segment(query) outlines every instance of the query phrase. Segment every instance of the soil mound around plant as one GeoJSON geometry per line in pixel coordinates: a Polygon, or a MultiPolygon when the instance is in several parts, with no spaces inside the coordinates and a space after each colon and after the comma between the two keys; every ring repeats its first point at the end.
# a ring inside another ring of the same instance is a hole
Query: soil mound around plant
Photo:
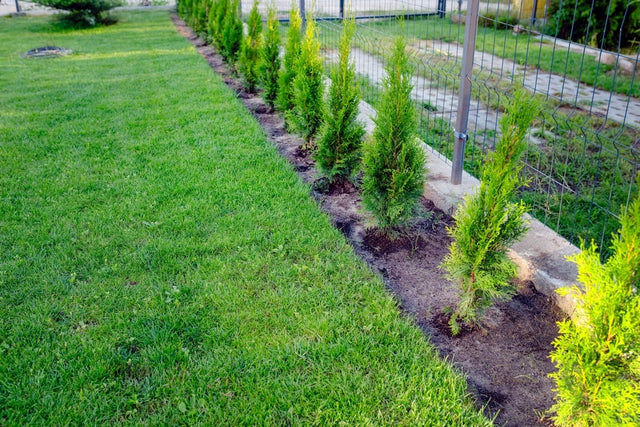
{"type": "Polygon", "coordinates": [[[388,235],[368,226],[369,220],[363,213],[357,183],[334,184],[321,177],[311,156],[301,148],[304,140],[287,132],[283,120],[256,94],[246,93],[240,80],[215,51],[196,36],[177,16],[173,15],[173,20],[179,32],[191,42],[261,124],[266,134],[282,156],[286,157],[302,180],[310,185],[312,195],[353,247],[356,253],[381,275],[390,292],[395,296],[403,313],[412,318],[443,356],[450,361],[467,376],[470,393],[475,396],[479,407],[484,407],[488,416],[496,415],[496,425],[516,426],[552,425],[547,412],[553,403],[553,382],[547,375],[555,369],[548,356],[558,332],[556,322],[563,316],[551,300],[537,292],[530,282],[518,283],[518,294],[511,300],[497,305],[488,310],[482,329],[465,329],[455,338],[449,332],[447,308],[455,305],[458,292],[439,267],[452,241],[446,229],[455,222],[450,216],[436,208],[431,201],[423,198],[420,202],[421,214],[407,227],[388,235]]]}

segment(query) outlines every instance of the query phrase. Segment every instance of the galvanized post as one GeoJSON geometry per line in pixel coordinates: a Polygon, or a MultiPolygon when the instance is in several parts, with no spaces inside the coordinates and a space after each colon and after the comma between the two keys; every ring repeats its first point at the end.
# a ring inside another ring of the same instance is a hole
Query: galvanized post
{"type": "Polygon", "coordinates": [[[437,11],[438,11],[438,15],[440,18],[444,18],[445,17],[446,7],[446,0],[438,0],[437,11]]]}
{"type": "Polygon", "coordinates": [[[532,8],[533,6],[532,13],[530,23],[532,28],[533,28],[536,22],[536,17],[538,0],[533,0],[533,3],[532,8]]]}
{"type": "Polygon", "coordinates": [[[461,82],[459,90],[458,109],[454,132],[455,134],[455,140],[452,163],[451,183],[455,185],[461,185],[464,162],[464,155],[465,147],[468,137],[467,131],[471,92],[473,66],[478,20],[479,0],[468,0],[465,28],[465,36],[464,40],[461,77],[461,82]]]}
{"type": "Polygon", "coordinates": [[[301,30],[302,34],[304,34],[306,30],[306,17],[305,4],[305,0],[299,0],[299,12],[301,16],[301,30]]]}

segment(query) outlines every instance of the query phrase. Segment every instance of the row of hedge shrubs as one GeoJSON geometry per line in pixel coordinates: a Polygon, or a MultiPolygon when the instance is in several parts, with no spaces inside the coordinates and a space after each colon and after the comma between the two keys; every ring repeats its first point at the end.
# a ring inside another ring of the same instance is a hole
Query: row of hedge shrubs
{"type": "Polygon", "coordinates": [[[414,135],[416,126],[414,106],[411,97],[411,72],[403,38],[398,39],[393,55],[387,67],[387,77],[384,82],[386,95],[379,111],[373,138],[364,144],[364,129],[357,119],[360,97],[357,89],[354,68],[349,58],[351,42],[355,26],[354,19],[346,19],[340,43],[338,63],[331,72],[332,83],[326,101],[323,65],[315,22],[310,13],[305,30],[301,35],[301,18],[298,9],[291,9],[282,67],[279,52],[281,44],[279,25],[274,8],[268,10],[265,35],[262,30],[262,21],[255,1],[247,21],[247,33],[243,33],[237,0],[183,0],[178,5],[179,14],[204,38],[215,45],[227,62],[238,70],[248,91],[255,91],[259,84],[264,88],[263,95],[267,103],[282,112],[288,128],[299,133],[306,140],[303,149],[312,152],[323,174],[333,183],[344,182],[351,179],[358,170],[363,172],[363,204],[371,213],[376,224],[385,231],[390,231],[405,224],[415,212],[424,185],[424,155],[414,135]]]}
{"type": "MultiPolygon", "coordinates": [[[[411,81],[413,74],[402,37],[397,39],[387,64],[383,99],[379,107],[372,139],[364,141],[364,129],[357,119],[360,98],[355,82],[356,75],[350,57],[350,47],[355,25],[353,19],[344,21],[337,65],[331,71],[331,83],[325,104],[322,61],[314,18],[309,14],[305,34],[301,35],[301,19],[297,9],[292,9],[282,62],[280,57],[281,37],[275,10],[269,8],[265,34],[255,2],[248,18],[247,35],[243,34],[237,0],[182,0],[178,11],[194,28],[215,45],[228,63],[237,66],[247,90],[254,91],[261,84],[265,101],[283,114],[289,128],[298,131],[305,140],[303,148],[312,152],[322,173],[333,183],[350,180],[361,169],[363,204],[381,229],[389,232],[405,225],[413,215],[424,186],[424,154],[415,136],[416,120],[411,81]]],[[[614,255],[603,267],[593,247],[575,258],[584,290],[573,289],[581,304],[582,320],[561,322],[561,336],[554,342],[556,349],[552,356],[558,367],[555,377],[558,394],[555,421],[560,425],[619,425],[638,423],[640,388],[640,298],[638,290],[640,262],[640,202],[637,198],[622,219],[621,237],[614,245],[614,255]]],[[[518,240],[527,230],[523,217],[527,206],[512,201],[518,188],[526,184],[520,176],[520,157],[526,146],[526,133],[540,108],[525,91],[519,90],[501,120],[501,139],[487,161],[478,192],[466,199],[455,215],[456,223],[449,231],[454,240],[442,267],[458,288],[460,300],[452,313],[450,325],[454,335],[460,330],[460,323],[480,328],[482,314],[494,301],[508,299],[516,292],[511,281],[517,271],[506,255],[508,246],[518,240]]]]}

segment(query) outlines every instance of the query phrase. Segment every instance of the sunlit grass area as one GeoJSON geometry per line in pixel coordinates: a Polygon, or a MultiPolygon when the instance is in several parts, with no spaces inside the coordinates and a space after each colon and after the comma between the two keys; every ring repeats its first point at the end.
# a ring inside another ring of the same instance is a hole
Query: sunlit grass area
{"type": "Polygon", "coordinates": [[[51,425],[137,424],[270,425],[489,425],[469,399],[464,379],[441,360],[415,325],[401,315],[394,300],[310,199],[309,190],[265,138],[261,128],[185,39],[176,32],[166,12],[127,12],[118,25],[83,31],[59,31],[47,17],[0,20],[0,339],[0,424],[51,425]],[[74,50],[73,55],[52,59],[26,59],[19,56],[27,50],[51,44],[74,50]]]}

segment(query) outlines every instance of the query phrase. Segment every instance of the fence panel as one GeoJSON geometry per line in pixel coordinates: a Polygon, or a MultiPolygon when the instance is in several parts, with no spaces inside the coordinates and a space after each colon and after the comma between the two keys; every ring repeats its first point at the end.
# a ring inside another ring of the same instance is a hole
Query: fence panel
{"type": "MultiPolygon", "coordinates": [[[[606,252],[612,233],[616,231],[620,210],[637,190],[634,179],[640,168],[640,87],[637,82],[640,24],[631,18],[640,14],[640,5],[628,0],[622,9],[610,0],[585,1],[581,0],[494,0],[480,3],[468,128],[469,140],[466,146],[464,168],[478,177],[486,153],[493,148],[500,135],[499,122],[504,107],[515,87],[522,86],[545,101],[545,109],[531,129],[524,170],[532,182],[520,194],[537,218],[573,242],[595,240],[606,252]]],[[[419,116],[421,137],[444,157],[451,159],[454,140],[453,124],[457,114],[463,46],[466,2],[429,0],[403,1],[381,0],[356,0],[349,4],[358,19],[352,54],[364,100],[375,106],[379,99],[385,61],[396,35],[405,34],[415,71],[413,95],[419,116]],[[404,15],[403,23],[390,16],[404,15]]],[[[337,59],[337,43],[340,32],[340,0],[316,0],[313,7],[318,20],[327,67],[337,59]]],[[[290,6],[288,2],[278,6],[285,16],[290,6]]]]}

